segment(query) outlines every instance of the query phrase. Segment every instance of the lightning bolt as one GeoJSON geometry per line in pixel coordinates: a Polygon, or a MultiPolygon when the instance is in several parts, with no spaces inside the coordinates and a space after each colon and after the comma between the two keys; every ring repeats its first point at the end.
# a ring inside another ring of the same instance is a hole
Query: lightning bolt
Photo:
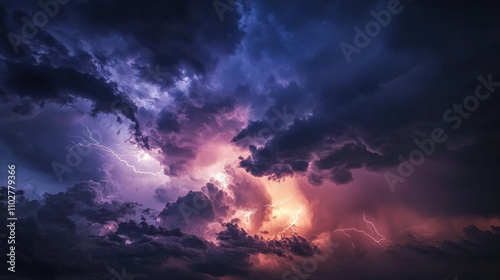
{"type": "MultiPolygon", "coordinates": [[[[283,237],[289,232],[293,235],[297,234],[298,230],[297,224],[303,211],[302,205],[298,210],[294,212],[286,223],[281,225],[274,225],[272,231],[275,236],[279,236],[283,237]],[[285,227],[281,231],[276,234],[275,228],[278,227],[280,228],[285,227]]],[[[293,198],[297,194],[293,194],[288,197],[279,201],[270,204],[266,204],[258,208],[254,208],[253,210],[249,211],[244,211],[242,217],[243,215],[243,220],[244,224],[250,224],[250,220],[251,216],[261,209],[262,211],[266,208],[272,208],[274,212],[274,210],[279,210],[278,207],[293,198]]]]}
{"type": "Polygon", "coordinates": [[[284,229],[277,234],[278,235],[284,236],[287,231],[290,230],[292,231],[292,235],[294,235],[297,233],[297,229],[298,227],[296,225],[300,217],[301,212],[302,214],[303,207],[301,206],[299,210],[297,210],[293,216],[289,221],[288,223],[283,226],[287,225],[284,229]]]}
{"type": "MultiPolygon", "coordinates": [[[[120,155],[118,154],[110,148],[100,143],[94,137],[87,125],[83,124],[81,125],[85,127],[88,135],[87,137],[73,136],[70,137],[76,138],[80,140],[80,142],[76,143],[73,141],[70,142],[74,145],[68,150],[71,151],[76,148],[79,147],[91,148],[95,148],[104,152],[114,157],[118,160],[123,163],[128,167],[132,169],[136,173],[146,175],[151,175],[155,176],[159,175],[163,173],[163,167],[160,171],[156,172],[140,171],[133,165],[123,158],[128,156],[133,157],[135,155],[120,155]]],[[[140,156],[136,155],[138,158],[140,156]]]]}
{"type": "Polygon", "coordinates": [[[379,232],[374,223],[370,221],[366,218],[365,214],[363,212],[363,220],[366,224],[371,233],[367,232],[367,231],[355,228],[344,228],[335,230],[334,232],[341,232],[345,235],[349,237],[351,240],[351,245],[355,248],[351,233],[354,232],[358,233],[365,236],[369,239],[381,246],[383,248],[388,245],[391,241],[389,240],[381,234],[379,232]]]}
{"type": "Polygon", "coordinates": [[[257,208],[253,209],[252,211],[250,211],[243,215],[243,216],[245,219],[245,224],[250,224],[250,219],[251,215],[255,214],[258,209],[257,208]]]}
{"type": "MultiPolygon", "coordinates": [[[[297,234],[297,229],[299,228],[295,225],[297,224],[303,209],[301,206],[300,209],[295,212],[288,222],[282,225],[284,227],[279,233],[275,234],[276,236],[281,235],[279,236],[284,236],[289,230],[293,234],[297,234]]],[[[286,198],[274,203],[270,204],[266,204],[261,207],[266,208],[271,208],[275,209],[276,208],[280,205],[285,203],[289,200],[293,198],[296,194],[292,194],[292,195],[286,198]]],[[[249,224],[250,222],[250,216],[254,214],[254,213],[259,210],[256,208],[251,211],[248,212],[243,215],[245,219],[245,224],[249,224]]]]}
{"type": "Polygon", "coordinates": [[[277,202],[272,204],[268,204],[264,205],[265,208],[272,207],[270,208],[274,208],[281,204],[282,204],[289,200],[295,196],[295,194],[294,194],[290,196],[289,197],[277,202]]]}
{"type": "Polygon", "coordinates": [[[353,242],[352,236],[343,230],[337,230],[340,231],[350,239],[351,241],[352,248],[355,249],[354,240],[353,242]]]}

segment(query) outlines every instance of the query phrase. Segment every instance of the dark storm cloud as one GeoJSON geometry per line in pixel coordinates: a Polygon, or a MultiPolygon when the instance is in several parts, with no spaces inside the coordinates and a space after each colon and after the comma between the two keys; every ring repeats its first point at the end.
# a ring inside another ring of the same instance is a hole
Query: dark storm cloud
{"type": "Polygon", "coordinates": [[[295,31],[305,26],[313,20],[337,21],[341,22],[356,23],[360,20],[363,20],[365,15],[369,13],[377,3],[376,1],[364,0],[354,2],[350,1],[332,1],[325,0],[321,1],[316,1],[313,3],[306,3],[299,1],[294,1],[290,2],[290,5],[284,6],[277,2],[258,1],[259,6],[259,10],[265,13],[271,13],[278,18],[279,22],[289,31],[295,31]]]}
{"type": "MultiPolygon", "coordinates": [[[[135,115],[137,108],[127,96],[127,95],[119,91],[116,84],[105,81],[104,78],[96,77],[90,74],[80,72],[71,68],[60,68],[47,65],[34,65],[26,63],[6,62],[1,66],[6,74],[3,78],[3,93],[8,96],[13,95],[20,97],[23,103],[30,102],[36,102],[42,106],[47,102],[53,102],[63,105],[68,105],[77,103],[77,98],[82,98],[87,99],[93,102],[92,114],[103,113],[117,114],[121,111],[122,114],[133,122],[132,130],[136,140],[143,146],[148,147],[147,138],[143,136],[137,119],[135,115]]],[[[14,105],[13,111],[20,114],[27,114],[19,105],[14,105]]]]}
{"type": "MultiPolygon", "coordinates": [[[[264,129],[268,128],[268,123],[264,121],[261,120],[257,121],[252,121],[231,140],[236,143],[242,140],[247,137],[255,137],[253,138],[259,137],[259,133],[260,133],[265,130],[264,129]]],[[[268,134],[261,133],[264,134],[262,135],[269,136],[268,134]]]]}
{"type": "Polygon", "coordinates": [[[211,202],[206,195],[201,192],[190,191],[184,196],[179,198],[174,202],[168,202],[165,206],[163,210],[159,213],[159,217],[161,220],[160,224],[166,228],[177,227],[189,232],[193,232],[202,235],[205,231],[206,224],[213,222],[216,216],[211,202]]]}
{"type": "Polygon", "coordinates": [[[23,100],[20,105],[16,105],[12,108],[12,112],[17,113],[23,116],[30,116],[34,115],[37,110],[34,103],[29,100],[23,100]]]}
{"type": "MultiPolygon", "coordinates": [[[[81,130],[76,114],[60,113],[83,99],[91,101],[90,114],[116,114],[118,124],[128,118],[133,124],[130,129],[138,145],[161,151],[161,162],[168,176],[185,176],[204,144],[222,140],[249,147],[250,156],[240,158],[240,167],[254,176],[278,180],[292,176],[306,176],[310,184],[317,186],[329,181],[339,185],[353,182],[356,168],[378,173],[399,164],[398,155],[406,156],[415,148],[414,139],[427,138],[434,127],[444,127],[451,141],[437,148],[430,161],[438,162],[416,172],[391,198],[377,189],[365,190],[372,185],[356,186],[360,198],[350,208],[376,210],[380,201],[412,210],[422,217],[475,216],[494,218],[500,213],[498,201],[499,112],[497,91],[455,132],[442,119],[443,112],[475,92],[478,74],[500,81],[498,50],[500,45],[498,7],[496,1],[401,1],[403,9],[360,54],[353,54],[349,64],[338,44],[353,41],[355,25],[362,28],[373,18],[369,11],[385,8],[386,1],[259,1],[245,2],[242,16],[238,11],[226,12],[221,23],[211,1],[69,1],[34,38],[21,43],[17,54],[5,34],[22,34],[22,16],[29,18],[40,8],[33,0],[12,1],[0,1],[0,103],[0,128],[9,135],[1,140],[2,153],[15,155],[23,168],[52,175],[51,161],[65,158],[67,141],[60,136],[81,130]],[[249,108],[251,117],[246,127],[230,114],[249,108]],[[217,69],[226,60],[243,65],[217,69]],[[135,82],[148,82],[148,86],[137,90],[135,82]],[[171,99],[164,105],[155,94],[171,99]],[[218,87],[229,80],[235,88],[218,87]],[[244,78],[234,78],[237,67],[244,78]],[[269,70],[269,77],[254,78],[269,70]]],[[[18,263],[21,273],[36,280],[80,276],[85,279],[110,278],[109,267],[119,270],[124,267],[138,279],[214,279],[224,276],[246,279],[280,279],[281,271],[257,271],[253,258],[262,254],[282,260],[297,260],[317,254],[317,248],[298,235],[273,241],[250,235],[234,221],[225,221],[235,211],[273,202],[265,189],[232,177],[227,187],[235,194],[231,196],[212,182],[183,196],[166,185],[155,189],[155,199],[166,204],[160,213],[137,204],[114,201],[111,195],[118,187],[104,180],[103,160],[92,156],[74,177],[87,179],[60,193],[45,194],[42,200],[30,200],[18,194],[18,263]],[[224,227],[215,234],[216,242],[203,239],[212,224],[224,227]],[[153,226],[147,219],[160,218],[159,226],[153,226]],[[130,220],[136,215],[144,215],[141,222],[130,220]]],[[[312,276],[321,279],[388,279],[392,278],[419,279],[469,278],[498,279],[500,231],[497,226],[486,232],[472,226],[465,228],[463,241],[445,241],[437,247],[422,243],[409,236],[409,245],[395,245],[380,253],[354,248],[347,241],[329,265],[322,264],[312,276]]],[[[259,210],[251,219],[265,221],[267,213],[259,210]]],[[[0,216],[5,221],[6,203],[2,201],[0,216]]]]}
{"type": "MultiPolygon", "coordinates": [[[[2,75],[0,82],[1,101],[8,108],[5,117],[11,127],[16,126],[11,122],[18,118],[14,115],[30,116],[42,123],[48,120],[36,115],[38,107],[42,111],[55,111],[45,105],[52,103],[68,106],[77,106],[83,98],[92,101],[91,114],[116,114],[116,124],[122,123],[124,117],[132,122],[130,129],[136,144],[149,149],[152,136],[155,147],[161,147],[169,161],[164,162],[166,173],[173,176],[181,175],[188,163],[195,158],[197,149],[196,136],[193,143],[186,143],[167,136],[155,137],[162,134],[196,131],[201,127],[213,126],[218,114],[234,109],[234,100],[228,97],[212,98],[201,96],[197,90],[191,90],[188,97],[179,92],[172,107],[166,108],[156,122],[158,127],[152,127],[151,135],[148,124],[140,124],[139,111],[148,111],[130,101],[137,96],[146,96],[150,92],[137,92],[131,87],[111,78],[112,72],[131,57],[136,58],[134,63],[127,64],[130,69],[120,69],[120,71],[138,71],[141,80],[167,88],[185,71],[190,75],[196,74],[203,80],[217,64],[219,57],[232,53],[243,35],[237,24],[239,13],[227,14],[224,24],[220,22],[210,2],[204,1],[193,2],[179,1],[164,3],[156,2],[138,3],[134,1],[72,1],[59,7],[55,17],[51,16],[47,25],[37,29],[36,35],[12,46],[7,34],[13,33],[23,37],[25,27],[23,17],[32,20],[33,13],[43,10],[35,1],[17,1],[13,3],[0,2],[0,30],[2,34],[0,41],[0,71],[2,75]],[[181,123],[178,113],[190,119],[190,124],[181,123]]],[[[55,173],[50,163],[55,160],[64,163],[67,150],[54,151],[50,148],[32,142],[20,147],[22,142],[5,140],[4,150],[14,150],[21,161],[52,177],[55,173]]],[[[96,163],[102,160],[85,160],[79,172],[66,173],[79,179],[102,179],[102,171],[96,163]]],[[[24,138],[37,139],[38,129],[22,131],[24,138]]],[[[64,147],[68,144],[61,139],[56,139],[54,147],[64,147]]],[[[61,129],[61,133],[69,133],[68,129],[61,129]]]]}
{"type": "MultiPolygon", "coordinates": [[[[399,165],[398,155],[407,156],[416,147],[413,140],[427,138],[435,127],[443,127],[455,143],[468,142],[465,146],[452,150],[439,146],[431,159],[452,163],[458,161],[463,168],[481,170],[481,176],[469,176],[469,186],[463,183],[451,184],[462,191],[453,191],[444,185],[434,186],[457,202],[462,199],[461,192],[471,192],[471,184],[482,191],[474,193],[474,203],[455,212],[475,213],[479,209],[489,209],[490,213],[499,213],[496,205],[487,198],[496,191],[497,179],[489,170],[499,167],[490,154],[498,155],[498,149],[479,149],[484,143],[496,143],[500,113],[495,109],[500,101],[494,92],[458,131],[453,131],[443,119],[443,113],[455,103],[462,103],[465,97],[474,94],[480,75],[487,77],[491,72],[493,81],[500,81],[499,60],[495,53],[500,43],[500,39],[493,27],[500,24],[493,11],[499,11],[495,1],[487,1],[472,5],[465,1],[456,2],[445,1],[435,5],[428,1],[418,2],[400,1],[403,11],[393,16],[389,25],[382,30],[361,53],[352,55],[353,62],[349,65],[338,45],[343,41],[352,43],[355,25],[362,28],[373,18],[369,11],[380,11],[386,2],[352,3],[348,1],[320,2],[313,4],[305,4],[291,1],[282,9],[276,9],[277,3],[257,2],[260,16],[274,15],[276,22],[272,25],[263,20],[258,27],[264,31],[282,28],[295,34],[294,45],[303,46],[301,29],[320,26],[320,22],[332,23],[332,37],[325,37],[322,48],[307,56],[298,56],[299,50],[287,49],[288,62],[296,67],[299,96],[310,95],[310,111],[313,115],[296,113],[296,121],[285,130],[274,134],[261,146],[250,147],[251,157],[241,159],[240,166],[253,175],[277,179],[298,173],[307,175],[311,184],[318,185],[328,179],[337,184],[344,184],[355,180],[351,171],[359,168],[378,171],[399,165]],[[480,168],[470,157],[458,156],[473,149],[478,159],[485,159],[480,168]],[[308,161],[307,171],[303,168],[294,171],[293,163],[308,161]]],[[[247,137],[257,137],[271,120],[268,115],[253,120],[234,137],[234,143],[247,137]]],[[[281,60],[279,55],[272,55],[272,50],[286,49],[283,42],[268,38],[264,43],[250,38],[244,43],[251,49],[266,44],[268,59],[281,60]]],[[[423,197],[428,197],[434,192],[418,191],[423,197]]],[[[271,103],[281,104],[287,98],[275,100],[271,103]]]]}
{"type": "MultiPolygon", "coordinates": [[[[106,171],[102,164],[107,160],[98,149],[79,149],[69,152],[75,137],[88,137],[85,127],[80,124],[86,120],[82,113],[69,107],[60,107],[54,104],[47,104],[44,109],[37,111],[34,116],[14,116],[10,115],[0,123],[0,128],[4,131],[9,133],[10,137],[1,137],[0,148],[3,155],[14,154],[7,159],[14,162],[23,169],[23,180],[30,178],[45,186],[43,190],[48,192],[59,191],[67,186],[66,183],[72,183],[84,180],[98,180],[106,178],[106,171]],[[62,187],[60,182],[64,182],[62,187]]],[[[90,128],[94,133],[95,137],[104,141],[113,132],[91,126],[90,128]]],[[[113,122],[113,117],[108,121],[113,122]]]]}
{"type": "Polygon", "coordinates": [[[217,217],[221,217],[225,218],[229,216],[230,207],[228,204],[232,200],[227,193],[217,187],[212,183],[207,183],[201,190],[210,198],[210,202],[214,211],[214,213],[217,217]]]}
{"type": "MultiPolygon", "coordinates": [[[[489,230],[482,231],[472,225],[463,229],[465,237],[458,241],[445,241],[436,246],[432,246],[416,241],[413,236],[408,236],[409,244],[402,246],[394,246],[383,252],[372,252],[366,251],[361,248],[352,249],[348,244],[341,244],[328,260],[329,264],[334,262],[334,266],[320,263],[317,270],[311,275],[320,279],[332,277],[343,279],[386,279],[394,275],[408,279],[420,279],[424,278],[441,279],[466,279],[471,278],[496,279],[500,274],[500,270],[493,265],[500,255],[489,247],[498,243],[500,235],[497,227],[493,227],[489,230]],[[484,263],[479,270],[475,261],[481,259],[484,263]],[[384,262],[384,267],[379,265],[384,262]]],[[[291,274],[297,278],[301,274],[291,274]]]]}
{"type": "MultiPolygon", "coordinates": [[[[189,191],[185,196],[179,196],[175,202],[168,202],[158,216],[161,219],[160,224],[167,228],[174,227],[178,227],[185,232],[194,233],[201,235],[207,234],[206,224],[214,222],[219,223],[227,219],[234,214],[234,206],[245,206],[249,204],[241,194],[242,191],[235,191],[236,201],[231,198],[227,192],[219,188],[214,183],[208,183],[198,191],[189,191]]],[[[259,196],[258,192],[255,192],[254,196],[259,196]]],[[[236,190],[232,185],[231,190],[236,190]]]]}
{"type": "MultiPolygon", "coordinates": [[[[140,279],[152,279],[168,273],[172,277],[186,277],[182,279],[211,279],[223,276],[233,276],[237,279],[248,279],[258,274],[265,279],[280,277],[284,270],[255,270],[248,258],[254,254],[264,254],[284,259],[297,257],[299,264],[301,259],[314,256],[318,249],[299,236],[270,241],[258,236],[250,236],[235,224],[225,224],[226,229],[216,234],[218,245],[174,228],[168,229],[151,225],[145,222],[138,223],[131,221],[117,223],[117,230],[99,237],[91,235],[80,235],[75,229],[78,223],[72,220],[75,214],[79,215],[81,208],[93,209],[104,217],[109,215],[97,210],[110,204],[102,201],[112,194],[114,187],[107,182],[80,182],[64,192],[54,195],[47,194],[43,206],[36,204],[38,218],[23,218],[18,221],[17,241],[24,246],[18,246],[18,266],[22,267],[29,262],[30,270],[19,270],[19,274],[33,279],[43,277],[83,277],[90,279],[101,277],[111,277],[110,270],[125,267],[128,274],[140,279]],[[173,259],[186,265],[176,267],[169,265],[173,259]]],[[[477,276],[483,279],[495,279],[498,275],[498,270],[491,266],[500,258],[496,249],[500,241],[500,228],[492,227],[490,231],[482,231],[471,225],[464,229],[465,237],[459,241],[444,241],[438,248],[415,241],[406,245],[390,247],[384,252],[367,253],[357,249],[353,251],[349,243],[343,244],[310,275],[322,279],[333,274],[346,279],[379,279],[396,274],[415,280],[415,275],[425,275],[430,278],[444,278],[456,275],[463,277],[477,276]],[[445,264],[457,261],[465,265],[451,267],[445,264]],[[487,264],[478,270],[478,259],[487,264]]],[[[26,200],[19,194],[20,200],[17,209],[27,209],[33,201],[26,200]]],[[[116,220],[124,216],[121,211],[113,211],[111,217],[116,220]]]]}
{"type": "Polygon", "coordinates": [[[162,151],[164,156],[162,160],[163,165],[167,167],[165,171],[168,176],[179,176],[185,173],[186,168],[196,159],[199,147],[203,145],[202,143],[215,138],[219,135],[230,133],[231,127],[235,126],[234,121],[226,118],[225,115],[234,111],[236,107],[236,102],[235,98],[207,90],[201,85],[195,82],[186,93],[176,91],[172,92],[173,100],[172,108],[168,110],[164,109],[160,114],[156,120],[156,124],[152,129],[149,140],[155,147],[159,147],[162,151]],[[229,129],[223,125],[229,126],[229,129]]]}
{"type": "MultiPolygon", "coordinates": [[[[8,36],[2,36],[0,51],[4,60],[2,70],[6,76],[1,92],[6,95],[16,95],[29,98],[42,104],[46,102],[57,102],[61,104],[74,104],[77,97],[88,99],[94,103],[93,113],[121,113],[133,122],[132,130],[137,143],[149,149],[147,136],[142,133],[140,125],[136,117],[137,107],[129,98],[130,93],[119,90],[117,84],[109,81],[109,66],[115,65],[117,61],[132,56],[137,57],[137,62],[129,66],[139,71],[145,80],[168,87],[186,69],[192,73],[204,75],[217,64],[217,55],[231,53],[235,48],[242,34],[237,25],[238,13],[228,15],[224,24],[220,23],[209,2],[205,1],[193,2],[178,1],[166,3],[138,3],[134,1],[72,1],[65,4],[59,4],[55,15],[50,17],[50,22],[42,28],[30,27],[37,30],[36,36],[27,38],[15,46],[20,52],[15,53],[8,36]],[[148,71],[157,68],[169,73],[166,80],[154,79],[162,73],[148,71]],[[60,36],[60,30],[66,30],[65,36],[60,36]],[[78,34],[75,38],[74,30],[78,30],[78,34]],[[115,40],[118,36],[124,40],[115,40]],[[106,37],[111,38],[104,43],[106,37]]],[[[18,1],[12,5],[0,2],[0,13],[4,15],[0,23],[0,29],[7,34],[15,34],[22,37],[26,31],[23,18],[32,19],[32,15],[43,8],[28,1],[18,1]]],[[[13,110],[20,114],[26,114],[30,112],[29,108],[16,105],[13,110]]]]}
{"type": "Polygon", "coordinates": [[[118,189],[112,183],[105,181],[98,182],[89,181],[76,184],[65,192],[61,192],[56,194],[46,194],[44,198],[44,204],[37,212],[37,221],[46,226],[50,225],[67,227],[74,230],[75,224],[68,216],[77,215],[81,216],[90,222],[104,224],[109,221],[115,221],[130,214],[134,214],[138,205],[135,203],[118,203],[114,201],[107,202],[103,201],[118,189]]]}
{"type": "MultiPolygon", "coordinates": [[[[211,47],[222,52],[232,52],[242,34],[235,23],[238,19],[238,13],[232,13],[227,15],[225,23],[221,24],[213,11],[212,3],[205,1],[171,1],[167,3],[147,2],[138,4],[136,1],[70,1],[66,4],[60,6],[59,13],[51,19],[46,32],[50,34],[52,26],[68,24],[79,29],[81,36],[96,39],[96,37],[118,35],[132,41],[129,51],[134,52],[140,50],[150,57],[154,63],[153,68],[157,64],[167,67],[167,71],[174,75],[178,72],[177,66],[183,64],[201,72],[208,70],[204,64],[212,59],[204,48],[211,47]]],[[[17,1],[12,5],[1,5],[5,15],[11,15],[2,18],[5,31],[20,32],[23,23],[20,19],[21,13],[30,19],[30,14],[42,9],[30,1],[17,1]]],[[[41,33],[46,30],[40,27],[41,33]]]]}
{"type": "Polygon", "coordinates": [[[179,133],[180,131],[180,125],[178,121],[176,116],[172,113],[167,111],[162,111],[157,121],[158,131],[167,133],[170,132],[174,132],[179,133]]]}
{"type": "MultiPolygon", "coordinates": [[[[228,15],[227,22],[221,24],[213,10],[211,3],[206,1],[192,1],[146,2],[138,4],[136,1],[126,1],[110,1],[106,2],[94,1],[76,3],[70,7],[77,16],[81,24],[86,24],[83,28],[93,35],[121,34],[133,39],[134,43],[144,48],[143,52],[147,55],[154,66],[160,65],[162,70],[169,73],[174,77],[180,73],[180,66],[188,67],[196,72],[204,73],[212,67],[215,60],[208,51],[207,47],[213,47],[212,51],[232,52],[242,34],[235,23],[238,18],[238,13],[228,15]]],[[[145,76],[150,74],[144,71],[145,76]]]]}
{"type": "Polygon", "coordinates": [[[438,156],[438,165],[422,166],[422,170],[416,171],[415,176],[410,177],[407,186],[402,186],[396,191],[401,193],[397,195],[401,203],[416,210],[426,216],[443,215],[451,216],[474,215],[486,217],[497,217],[500,207],[494,198],[500,194],[500,190],[496,186],[498,168],[497,161],[499,151],[497,142],[491,140],[487,137],[468,144],[461,147],[453,153],[438,156]],[[447,163],[445,167],[441,165],[447,163]]]}
{"type": "MultiPolygon", "coordinates": [[[[227,223],[225,229],[215,235],[221,244],[217,245],[202,238],[184,233],[176,227],[163,228],[151,225],[145,222],[123,221],[141,207],[136,204],[113,201],[109,199],[116,192],[116,186],[106,181],[97,182],[87,181],[78,183],[64,192],[56,194],[45,194],[43,201],[25,199],[21,191],[17,192],[18,200],[17,206],[18,214],[16,240],[19,244],[17,254],[17,274],[35,279],[65,277],[84,277],[90,279],[106,276],[110,278],[109,267],[119,269],[124,266],[129,274],[136,275],[138,279],[152,279],[166,273],[174,277],[178,275],[187,275],[189,279],[210,279],[221,276],[247,276],[254,267],[248,258],[256,254],[267,254],[282,258],[290,258],[294,256],[310,256],[318,250],[301,237],[286,238],[280,241],[269,241],[257,236],[250,236],[235,224],[227,223]],[[90,232],[83,233],[81,229],[97,228],[105,229],[111,225],[109,221],[114,221],[117,228],[97,235],[90,232]],[[178,268],[168,261],[175,258],[186,265],[178,268]],[[29,265],[30,269],[20,269],[29,265]],[[36,216],[28,215],[36,212],[36,216]],[[76,219],[77,215],[84,219],[76,219]]],[[[2,195],[2,213],[7,213],[5,198],[2,195]]],[[[193,193],[189,193],[185,199],[189,199],[193,193]]],[[[1,247],[8,245],[2,242],[1,247]]]]}
{"type": "Polygon", "coordinates": [[[112,102],[116,100],[117,96],[115,95],[116,85],[108,83],[103,78],[97,79],[88,74],[81,73],[69,68],[57,68],[46,66],[38,66],[15,63],[6,63],[6,68],[7,76],[4,78],[7,91],[22,97],[30,96],[33,101],[52,101],[63,104],[74,102],[74,97],[80,97],[92,100],[96,100],[94,111],[110,111],[112,107],[112,102]]]}

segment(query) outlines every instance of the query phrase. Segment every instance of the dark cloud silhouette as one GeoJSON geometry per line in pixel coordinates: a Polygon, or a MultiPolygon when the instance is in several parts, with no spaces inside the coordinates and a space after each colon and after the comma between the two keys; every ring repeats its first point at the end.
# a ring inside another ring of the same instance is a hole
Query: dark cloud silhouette
{"type": "MultiPolygon", "coordinates": [[[[464,0],[455,6],[446,1],[434,6],[427,2],[400,1],[403,8],[402,13],[392,17],[390,24],[359,54],[353,55],[353,63],[347,63],[338,45],[342,41],[352,43],[355,25],[363,27],[370,19],[370,10],[379,10],[383,3],[362,3],[350,4],[345,1],[317,2],[313,5],[290,4],[287,9],[277,9],[275,4],[257,2],[260,17],[270,14],[280,19],[280,26],[299,37],[306,38],[299,28],[320,28],[319,22],[332,23],[329,32],[338,36],[323,38],[321,47],[312,55],[294,58],[301,50],[286,49],[284,42],[265,37],[266,50],[280,50],[287,55],[287,63],[294,65],[298,71],[295,88],[298,93],[271,101],[268,108],[301,100],[307,96],[310,100],[299,104],[309,108],[312,113],[295,111],[295,122],[277,133],[264,133],[272,117],[266,114],[253,118],[232,140],[236,143],[244,143],[245,138],[260,138],[263,142],[249,148],[251,155],[240,159],[240,166],[254,176],[264,176],[277,180],[296,175],[306,175],[311,185],[319,186],[329,181],[339,185],[357,181],[352,171],[357,170],[382,171],[400,164],[399,156],[407,157],[416,147],[414,141],[430,137],[434,128],[441,127],[454,143],[468,143],[455,149],[439,145],[429,161],[443,161],[480,171],[483,175],[475,177],[476,182],[435,185],[431,185],[447,193],[447,197],[456,202],[464,198],[460,193],[471,191],[471,184],[482,191],[475,194],[478,203],[457,211],[475,212],[479,209],[490,209],[490,214],[498,214],[497,207],[487,197],[497,192],[494,175],[486,170],[499,165],[490,159],[492,153],[497,155],[498,149],[482,148],[485,143],[495,143],[498,128],[492,124],[499,121],[499,115],[494,108],[499,103],[499,98],[490,98],[480,105],[457,131],[442,116],[454,103],[461,104],[466,97],[472,95],[480,83],[478,76],[500,77],[493,53],[499,42],[492,27],[498,24],[498,19],[489,14],[498,7],[494,2],[488,1],[471,7],[464,0]],[[477,158],[485,161],[480,169],[472,159],[458,156],[470,150],[475,150],[477,158]],[[308,162],[308,168],[293,168],[294,162],[308,162]],[[456,25],[451,26],[450,19],[467,18],[456,25]],[[420,25],[415,25],[422,17],[431,18],[420,25]],[[301,13],[299,21],[294,15],[301,13]],[[448,189],[453,184],[455,191],[448,189]]],[[[263,18],[259,28],[263,32],[277,29],[263,18]]],[[[245,42],[247,48],[257,48],[265,43],[250,39],[245,42]]],[[[419,192],[420,197],[428,197],[432,192],[426,191],[419,192]]],[[[302,42],[295,40],[296,46],[302,46],[302,42]]],[[[279,60],[280,55],[269,55],[279,60]]]]}
{"type": "MultiPolygon", "coordinates": [[[[21,191],[16,194],[19,196],[17,208],[21,217],[17,222],[16,240],[19,244],[16,256],[20,267],[31,266],[30,270],[22,269],[16,273],[30,278],[85,277],[101,277],[109,275],[108,267],[126,267],[127,271],[143,279],[168,272],[174,275],[188,275],[192,278],[197,277],[240,276],[248,275],[253,266],[249,259],[252,254],[267,254],[282,258],[289,255],[308,256],[313,255],[316,249],[304,239],[300,237],[287,238],[280,241],[270,241],[258,236],[250,236],[235,224],[225,223],[226,229],[216,234],[221,244],[217,245],[198,236],[187,234],[174,226],[182,223],[178,222],[173,226],[160,227],[149,224],[143,220],[140,224],[132,220],[124,221],[140,209],[140,205],[133,203],[124,203],[110,200],[117,188],[108,182],[99,182],[87,181],[76,184],[64,192],[56,194],[45,194],[43,201],[26,199],[21,191]],[[167,264],[174,258],[184,261],[189,270],[176,268],[167,264]],[[86,234],[82,234],[81,226],[99,229],[96,233],[88,230],[86,234]],[[36,207],[36,216],[28,216],[26,209],[36,207]],[[156,266],[163,263],[168,265],[163,268],[156,266]]],[[[196,206],[192,200],[198,193],[190,192],[173,204],[168,204],[159,217],[168,219],[172,209],[184,201],[192,207],[196,206]]],[[[1,205],[3,213],[7,213],[6,197],[2,197],[1,205]]],[[[210,219],[200,218],[205,225],[210,219]]],[[[7,244],[2,242],[1,246],[6,248],[7,244]]]]}

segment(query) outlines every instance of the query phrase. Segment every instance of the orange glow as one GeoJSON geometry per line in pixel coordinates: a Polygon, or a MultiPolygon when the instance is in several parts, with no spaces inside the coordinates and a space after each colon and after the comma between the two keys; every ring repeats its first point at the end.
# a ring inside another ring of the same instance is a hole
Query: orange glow
{"type": "Polygon", "coordinates": [[[295,234],[302,235],[307,234],[311,227],[311,221],[312,215],[307,201],[298,188],[298,181],[294,178],[288,178],[283,182],[276,182],[267,180],[267,178],[260,178],[259,180],[266,188],[272,199],[271,203],[267,204],[262,207],[267,211],[267,218],[257,230],[262,233],[267,233],[269,238],[285,236],[289,236],[295,234]]]}

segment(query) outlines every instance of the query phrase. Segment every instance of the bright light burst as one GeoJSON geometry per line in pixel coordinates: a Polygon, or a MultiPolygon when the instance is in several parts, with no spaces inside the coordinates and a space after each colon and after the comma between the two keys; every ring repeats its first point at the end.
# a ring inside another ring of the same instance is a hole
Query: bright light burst
{"type": "Polygon", "coordinates": [[[284,226],[286,225],[286,227],[276,235],[283,236],[285,235],[287,231],[291,231],[293,236],[294,235],[297,234],[297,230],[298,230],[297,224],[302,213],[303,209],[302,205],[300,208],[300,209],[295,212],[289,220],[284,226]]]}
{"type": "MultiPolygon", "coordinates": [[[[288,234],[294,235],[298,233],[298,224],[302,214],[303,214],[303,209],[302,205],[298,210],[293,211],[290,207],[282,208],[277,207],[291,199],[294,195],[289,197],[275,203],[263,205],[262,208],[272,208],[276,215],[273,217],[275,218],[279,216],[282,217],[288,217],[286,222],[278,227],[282,229],[277,233],[273,230],[275,236],[279,236],[283,237],[288,234]]],[[[251,216],[255,214],[260,208],[255,208],[250,211],[243,211],[241,215],[244,224],[248,226],[251,222],[251,216]]]]}
{"type": "Polygon", "coordinates": [[[215,178],[215,181],[219,182],[221,186],[226,190],[229,184],[229,180],[225,172],[218,172],[220,173],[216,173],[213,177],[214,180],[215,178]]]}

